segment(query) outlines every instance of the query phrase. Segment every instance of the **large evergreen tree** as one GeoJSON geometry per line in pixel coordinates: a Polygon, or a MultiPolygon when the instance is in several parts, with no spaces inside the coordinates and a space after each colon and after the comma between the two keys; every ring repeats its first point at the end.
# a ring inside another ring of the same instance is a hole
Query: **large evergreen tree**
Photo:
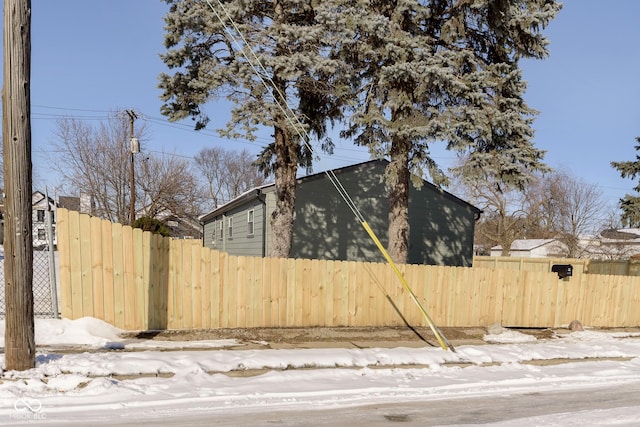
{"type": "MultiPolygon", "coordinates": [[[[166,65],[174,71],[173,75],[161,74],[160,81],[163,102],[162,113],[174,120],[193,117],[196,130],[205,127],[210,120],[203,106],[218,97],[226,97],[234,105],[226,130],[221,131],[222,135],[253,138],[260,127],[272,128],[274,141],[266,146],[257,163],[266,174],[274,173],[277,203],[271,222],[274,237],[270,255],[284,257],[289,255],[293,225],[296,177],[299,166],[311,168],[312,154],[305,140],[308,133],[324,138],[327,121],[340,114],[335,105],[335,89],[331,79],[340,63],[320,54],[325,40],[324,27],[316,23],[314,10],[309,0],[223,0],[224,9],[216,2],[203,2],[188,0],[165,0],[171,6],[166,18],[165,53],[162,58],[166,65]],[[293,107],[294,115],[288,116],[287,106],[293,107]],[[257,60],[248,61],[246,55],[253,59],[254,53],[257,60]],[[221,24],[219,16],[226,22],[221,24]]],[[[324,140],[324,146],[330,149],[330,141],[324,140]]]]}
{"type": "MultiPolygon", "coordinates": [[[[624,198],[620,199],[620,207],[622,211],[621,219],[623,225],[630,227],[640,227],[640,196],[634,195],[626,194],[624,198]]],[[[636,155],[635,161],[611,162],[611,166],[618,170],[622,178],[626,178],[635,179],[640,176],[640,155],[636,155]]],[[[635,151],[640,151],[640,137],[636,137],[635,151]]],[[[636,193],[640,193],[640,181],[633,189],[636,193]]]]}
{"type": "Polygon", "coordinates": [[[531,123],[534,111],[527,107],[522,97],[525,87],[517,62],[522,57],[544,58],[547,53],[545,38],[539,33],[558,12],[560,5],[552,0],[485,1],[437,0],[371,0],[335,0],[334,15],[326,18],[326,24],[336,31],[352,32],[334,46],[333,54],[353,66],[352,89],[355,94],[350,125],[342,134],[369,148],[372,153],[391,158],[386,174],[390,195],[388,245],[390,254],[397,262],[406,262],[408,251],[408,192],[411,173],[420,178],[426,171],[435,183],[446,183],[446,177],[430,155],[430,148],[434,143],[445,142],[448,148],[468,155],[471,169],[491,174],[520,186],[527,175],[522,170],[542,167],[543,152],[533,147],[531,123]]]}

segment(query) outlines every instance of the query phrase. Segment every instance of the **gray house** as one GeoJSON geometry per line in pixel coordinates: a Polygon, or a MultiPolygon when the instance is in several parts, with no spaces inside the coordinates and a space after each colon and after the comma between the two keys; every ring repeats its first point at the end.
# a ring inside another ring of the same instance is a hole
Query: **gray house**
{"type": "MultiPolygon", "coordinates": [[[[382,261],[383,257],[371,239],[323,172],[298,179],[291,257],[334,260],[382,261]]],[[[463,200],[425,181],[420,190],[411,185],[409,201],[409,262],[413,264],[468,266],[472,265],[474,228],[481,211],[463,200]]],[[[275,184],[269,184],[249,191],[201,218],[205,246],[235,255],[258,256],[262,257],[269,256],[271,241],[270,219],[276,205],[275,184]]],[[[374,160],[334,170],[335,175],[351,197],[366,220],[383,244],[387,245],[388,197],[383,180],[383,174],[388,162],[384,160],[374,160]]]]}

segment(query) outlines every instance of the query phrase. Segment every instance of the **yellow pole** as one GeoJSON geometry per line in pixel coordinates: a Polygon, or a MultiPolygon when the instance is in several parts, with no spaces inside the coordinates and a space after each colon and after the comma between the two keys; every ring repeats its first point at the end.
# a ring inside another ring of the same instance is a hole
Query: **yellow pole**
{"type": "Polygon", "coordinates": [[[362,225],[383,255],[387,262],[389,263],[404,287],[411,297],[414,302],[418,307],[441,346],[445,350],[449,349],[455,353],[455,349],[440,332],[426,311],[422,306],[414,293],[409,286],[406,280],[384,247],[366,221],[362,221],[362,225]]]}

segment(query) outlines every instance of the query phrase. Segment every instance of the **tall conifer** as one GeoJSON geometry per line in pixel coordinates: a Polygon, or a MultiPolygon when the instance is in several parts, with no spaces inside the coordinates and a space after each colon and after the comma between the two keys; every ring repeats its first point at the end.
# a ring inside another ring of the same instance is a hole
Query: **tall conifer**
{"type": "Polygon", "coordinates": [[[491,174],[515,185],[523,185],[524,169],[542,168],[543,152],[533,146],[531,124],[535,113],[522,99],[525,87],[517,62],[522,57],[545,58],[547,41],[540,33],[561,8],[554,0],[483,1],[443,0],[420,1],[416,0],[334,0],[333,16],[325,18],[325,24],[335,31],[347,34],[332,50],[333,57],[340,58],[352,67],[351,81],[354,98],[350,113],[350,126],[341,134],[368,148],[373,153],[391,158],[386,174],[390,195],[388,245],[390,254],[397,262],[406,262],[408,253],[408,192],[411,173],[420,178],[426,173],[438,184],[446,183],[446,176],[431,156],[430,149],[435,143],[446,143],[447,148],[468,155],[470,170],[491,174]]]}
{"type": "MultiPolygon", "coordinates": [[[[326,135],[326,122],[337,116],[332,79],[340,63],[319,53],[325,48],[324,27],[316,23],[312,2],[299,0],[224,0],[222,9],[217,1],[165,0],[171,6],[166,18],[165,52],[161,57],[174,74],[163,73],[160,77],[163,104],[162,113],[174,121],[189,117],[195,119],[195,129],[203,129],[211,119],[203,106],[216,98],[226,98],[233,106],[227,128],[220,131],[223,136],[253,138],[260,127],[272,128],[273,141],[265,147],[256,162],[262,170],[275,176],[277,204],[271,220],[273,235],[271,256],[287,257],[290,251],[293,223],[296,177],[299,166],[311,168],[312,154],[304,140],[307,133],[322,138],[326,135]],[[287,105],[293,109],[293,117],[286,113],[287,105]],[[221,23],[217,15],[221,16],[226,25],[221,23]],[[300,120],[301,130],[294,119],[300,120]],[[249,55],[253,64],[244,56],[249,55]]],[[[323,147],[331,150],[331,142],[323,138],[323,147]]]]}
{"type": "MultiPolygon", "coordinates": [[[[634,228],[640,227],[640,197],[637,195],[626,194],[624,198],[620,199],[620,207],[622,211],[621,219],[623,225],[634,228]]],[[[632,161],[611,162],[611,166],[620,172],[622,178],[636,179],[636,178],[640,177],[640,155],[636,154],[636,160],[632,161]]],[[[640,152],[640,137],[636,137],[636,141],[635,150],[640,152]]],[[[636,193],[640,193],[640,181],[633,189],[636,193]]]]}

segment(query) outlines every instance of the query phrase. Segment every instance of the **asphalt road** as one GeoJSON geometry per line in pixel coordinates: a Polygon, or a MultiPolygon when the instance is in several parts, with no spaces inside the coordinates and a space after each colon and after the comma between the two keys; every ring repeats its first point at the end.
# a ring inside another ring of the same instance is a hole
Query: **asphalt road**
{"type": "MultiPolygon", "coordinates": [[[[444,398],[437,400],[376,404],[345,407],[322,406],[319,410],[292,410],[258,408],[232,413],[208,412],[205,408],[182,408],[172,416],[152,417],[134,423],[120,424],[116,418],[102,422],[91,420],[91,425],[123,425],[138,426],[143,425],[166,426],[229,426],[284,427],[303,426],[307,427],[324,426],[374,427],[490,425],[498,422],[502,427],[511,426],[523,427],[545,425],[529,418],[555,414],[557,420],[552,424],[556,426],[573,425],[588,426],[603,425],[596,422],[582,421],[589,417],[583,411],[606,410],[620,408],[636,408],[638,415],[635,420],[610,418],[605,425],[614,425],[618,427],[640,425],[640,382],[634,382],[587,389],[583,388],[540,393],[536,392],[530,393],[504,395],[497,391],[489,396],[444,398]]],[[[66,425],[76,425],[75,420],[67,420],[66,425]]],[[[629,413],[630,409],[623,409],[623,413],[629,413]]],[[[87,423],[86,418],[77,425],[87,423]]]]}

